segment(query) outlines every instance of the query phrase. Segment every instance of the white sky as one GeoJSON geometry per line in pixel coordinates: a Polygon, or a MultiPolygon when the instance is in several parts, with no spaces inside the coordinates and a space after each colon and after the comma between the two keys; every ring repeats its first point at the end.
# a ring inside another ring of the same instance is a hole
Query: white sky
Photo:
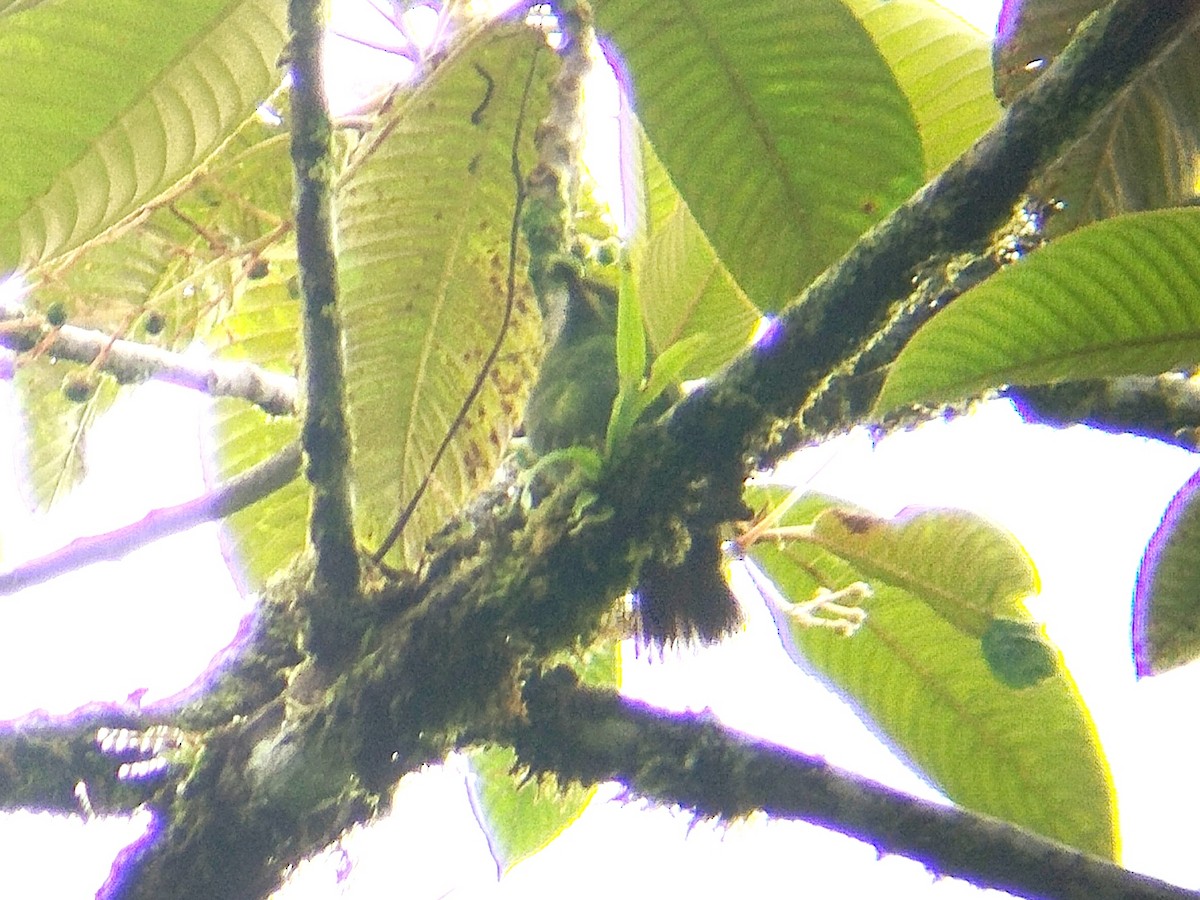
{"type": "MultiPolygon", "coordinates": [[[[1198,889],[1200,868],[1187,822],[1200,801],[1194,758],[1196,726],[1179,711],[1195,707],[1200,666],[1135,683],[1128,640],[1130,598],[1140,555],[1169,498],[1196,468],[1195,456],[1138,439],[1023,425],[1007,404],[997,402],[969,419],[933,424],[873,446],[860,434],[809,452],[796,462],[795,478],[888,515],[907,505],[950,505],[976,510],[1016,533],[1039,565],[1044,591],[1033,606],[1061,647],[1098,724],[1119,790],[1126,865],[1198,889]]],[[[754,821],[720,829],[665,810],[599,801],[549,849],[499,881],[467,803],[462,772],[451,766],[404,780],[395,814],[349,842],[350,876],[338,884],[331,867],[317,867],[284,897],[609,897],[622,887],[630,896],[752,896],[799,888],[809,896],[876,896],[950,900],[982,894],[952,879],[935,880],[915,862],[893,857],[877,860],[873,848],[803,823],[754,821]]],[[[157,543],[120,563],[96,566],[0,602],[0,720],[41,708],[61,714],[94,699],[119,698],[145,686],[148,701],[184,687],[233,633],[248,604],[235,593],[218,552],[214,525],[157,543]]],[[[747,631],[714,648],[652,664],[626,654],[625,693],[673,709],[710,709],[731,727],[801,749],[900,788],[932,796],[930,789],[897,761],[838,699],[787,661],[766,610],[749,603],[747,631]]],[[[31,516],[18,488],[12,436],[16,411],[7,382],[0,382],[0,567],[54,549],[76,536],[124,525],[150,509],[191,498],[202,490],[198,454],[201,398],[159,383],[145,386],[96,426],[90,444],[91,478],[50,516],[31,516]]],[[[137,822],[20,814],[0,817],[0,860],[12,896],[91,897],[118,849],[141,831],[137,822]]],[[[995,13],[996,3],[963,3],[966,13],[995,13]]]]}

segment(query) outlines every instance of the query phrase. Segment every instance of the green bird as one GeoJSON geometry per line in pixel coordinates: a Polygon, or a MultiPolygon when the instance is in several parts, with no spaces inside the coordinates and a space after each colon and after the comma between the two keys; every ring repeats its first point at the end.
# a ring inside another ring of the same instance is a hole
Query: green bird
{"type": "Polygon", "coordinates": [[[533,449],[540,455],[574,446],[602,449],[611,410],[618,391],[618,377],[615,360],[616,294],[607,286],[585,281],[565,266],[559,266],[557,272],[566,290],[561,324],[543,359],[538,379],[528,400],[525,413],[525,433],[533,449]]]}
{"type": "MultiPolygon", "coordinates": [[[[547,351],[526,408],[525,431],[531,446],[540,455],[578,445],[602,451],[613,404],[619,388],[616,360],[616,293],[608,286],[585,280],[563,265],[555,273],[566,287],[565,306],[557,336],[547,351]]],[[[681,641],[715,642],[741,624],[740,610],[721,571],[722,562],[718,530],[714,523],[688,522],[691,543],[681,563],[672,567],[652,558],[643,567],[635,594],[639,636],[644,645],[660,648],[681,641]]],[[[648,416],[662,413],[677,396],[666,396],[647,411],[648,416]]]]}

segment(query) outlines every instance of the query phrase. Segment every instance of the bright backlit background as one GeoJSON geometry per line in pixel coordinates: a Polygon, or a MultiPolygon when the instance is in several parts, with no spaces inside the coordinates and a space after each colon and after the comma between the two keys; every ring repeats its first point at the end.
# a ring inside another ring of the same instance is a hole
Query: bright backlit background
{"type": "MultiPolygon", "coordinates": [[[[969,418],[928,425],[873,446],[867,435],[854,434],[801,455],[787,476],[887,515],[913,504],[972,508],[1018,535],[1039,566],[1044,591],[1031,605],[1064,653],[1094,716],[1120,793],[1125,865],[1186,886],[1200,889],[1200,867],[1189,817],[1200,804],[1194,717],[1200,666],[1139,683],[1134,680],[1129,638],[1130,599],[1140,555],[1169,498],[1196,468],[1195,456],[1139,439],[1022,424],[1009,404],[996,401],[969,418]]],[[[870,845],[803,823],[756,820],[721,827],[639,802],[597,802],[547,850],[497,881],[495,867],[468,803],[464,769],[453,763],[404,779],[391,817],[346,839],[342,848],[300,873],[283,897],[472,897],[751,896],[793,891],[812,897],[968,898],[981,892],[953,879],[936,879],[915,861],[877,855],[870,845]]],[[[145,703],[183,689],[232,636],[251,603],[237,595],[218,550],[215,524],[158,542],[118,563],[96,565],[0,601],[0,719],[18,718],[37,708],[61,715],[94,699],[120,699],[145,687],[145,703]]],[[[88,441],[88,480],[47,516],[30,514],[14,452],[18,413],[9,383],[0,380],[0,568],[54,550],[78,535],[105,532],[203,492],[199,452],[205,398],[155,382],[142,387],[97,424],[88,441]]],[[[626,653],[624,693],[670,709],[710,710],[731,728],[798,748],[901,789],[936,798],[936,793],[895,759],[840,700],[788,661],[766,608],[745,590],[747,629],[718,646],[651,662],[626,653]]],[[[99,820],[23,812],[0,817],[0,859],[6,876],[5,897],[89,898],[103,881],[118,849],[141,834],[146,818],[99,820]]],[[[997,3],[949,4],[991,31],[997,3]]],[[[354,68],[364,55],[344,47],[340,65],[354,68]]]]}

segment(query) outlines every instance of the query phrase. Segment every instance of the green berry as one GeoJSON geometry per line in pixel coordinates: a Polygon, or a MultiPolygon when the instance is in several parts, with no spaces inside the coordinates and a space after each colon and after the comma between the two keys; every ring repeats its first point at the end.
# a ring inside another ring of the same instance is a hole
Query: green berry
{"type": "Polygon", "coordinates": [[[162,313],[155,310],[150,310],[145,313],[143,320],[143,326],[147,334],[152,335],[157,335],[161,333],[165,327],[166,321],[162,313]]]}
{"type": "Polygon", "coordinates": [[[619,244],[614,241],[606,241],[601,243],[596,247],[595,256],[597,262],[603,266],[613,265],[619,260],[619,244]]]}
{"type": "Polygon", "coordinates": [[[46,319],[49,325],[55,328],[61,327],[67,320],[67,312],[63,303],[57,301],[50,304],[46,312],[46,319]]]}
{"type": "Polygon", "coordinates": [[[62,386],[62,391],[65,397],[72,402],[81,403],[88,401],[95,393],[97,384],[94,378],[87,372],[74,372],[65,377],[62,386]]]}

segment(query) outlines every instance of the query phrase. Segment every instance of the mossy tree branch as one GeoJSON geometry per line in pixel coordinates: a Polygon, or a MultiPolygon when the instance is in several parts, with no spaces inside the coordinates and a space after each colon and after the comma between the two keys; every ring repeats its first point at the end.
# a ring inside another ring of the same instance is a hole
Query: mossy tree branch
{"type": "Polygon", "coordinates": [[[614,780],[626,785],[633,793],[680,806],[700,816],[729,820],[761,810],[775,818],[798,819],[842,831],[874,846],[879,853],[895,853],[920,861],[936,874],[963,878],[977,885],[1052,900],[1195,900],[1199,894],[1135,873],[1001,821],[903,794],[810,756],[731,733],[703,714],[672,714],[606,691],[579,686],[571,670],[559,668],[529,682],[524,692],[529,718],[512,736],[521,761],[535,773],[550,772],[588,784],[614,780]]]}
{"type": "Polygon", "coordinates": [[[349,483],[350,442],[346,416],[346,394],[333,231],[332,190],[333,183],[332,130],[324,87],[322,60],[326,5],[322,0],[288,0],[292,82],[291,101],[293,120],[291,143],[295,197],[295,226],[301,295],[305,405],[301,441],[306,460],[306,474],[312,487],[309,536],[316,562],[314,574],[317,596],[332,595],[331,604],[354,595],[359,586],[359,565],[353,530],[349,483]]]}

